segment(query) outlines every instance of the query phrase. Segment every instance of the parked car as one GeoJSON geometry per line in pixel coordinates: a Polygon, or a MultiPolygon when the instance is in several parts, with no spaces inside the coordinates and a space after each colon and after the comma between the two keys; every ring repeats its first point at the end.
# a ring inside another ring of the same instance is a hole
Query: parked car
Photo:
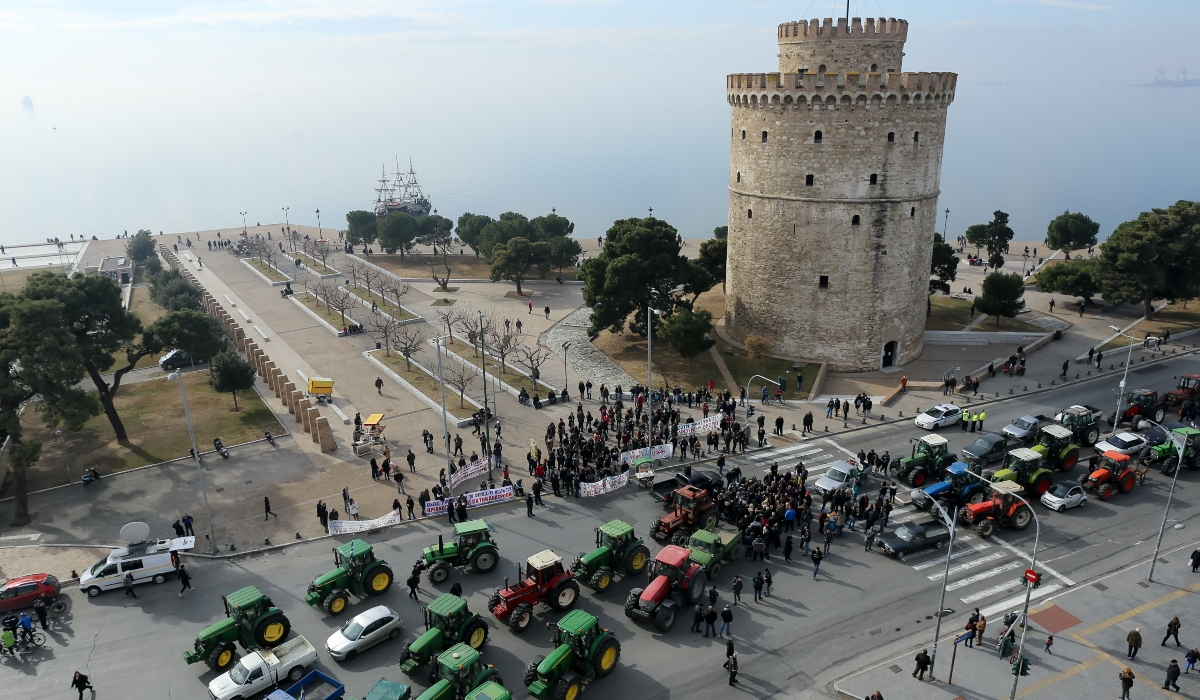
{"type": "Polygon", "coordinates": [[[938,404],[916,417],[915,422],[918,427],[930,430],[935,430],[940,427],[953,425],[959,421],[962,413],[962,409],[953,404],[938,404]]]}
{"type": "Polygon", "coordinates": [[[861,471],[846,461],[840,460],[835,462],[814,482],[813,486],[818,493],[825,493],[839,489],[853,486],[854,480],[860,475],[861,471]]]}
{"type": "Polygon", "coordinates": [[[1094,446],[1097,454],[1102,454],[1109,451],[1113,451],[1132,456],[1136,456],[1146,448],[1147,440],[1142,436],[1127,432],[1121,432],[1104,440],[1094,446]]]}
{"type": "Polygon", "coordinates": [[[58,596],[62,586],[55,576],[43,573],[15,577],[4,583],[0,588],[0,612],[4,612],[32,607],[35,600],[43,595],[53,598],[58,596]]]}
{"type": "Polygon", "coordinates": [[[402,622],[398,613],[384,605],[379,605],[363,612],[348,621],[328,638],[325,647],[330,656],[337,661],[350,661],[363,651],[386,639],[395,639],[402,634],[402,622]]]}
{"type": "Polygon", "coordinates": [[[144,542],[113,550],[97,563],[82,572],[78,587],[90,597],[97,597],[102,591],[122,588],[125,574],[132,573],[135,585],[150,582],[161,584],[177,573],[172,561],[171,553],[194,548],[195,536],[181,538],[144,542]]]}
{"type": "Polygon", "coordinates": [[[187,353],[180,349],[173,349],[159,359],[159,365],[162,370],[167,371],[190,367],[194,364],[198,365],[207,362],[202,358],[196,358],[194,361],[187,353]]]}
{"type": "Polygon", "coordinates": [[[985,434],[977,439],[974,443],[965,447],[961,450],[965,462],[970,465],[981,465],[985,466],[993,462],[1005,460],[1008,450],[1008,441],[1005,436],[997,434],[985,434]]]}
{"type": "Polygon", "coordinates": [[[1161,424],[1161,428],[1157,426],[1150,426],[1147,422],[1143,421],[1139,424],[1139,429],[1143,429],[1142,437],[1146,440],[1147,447],[1153,447],[1167,442],[1167,432],[1179,428],[1187,427],[1183,423],[1175,421],[1167,422],[1161,424]],[[1141,426],[1147,426],[1144,430],[1141,426]]]}
{"type": "Polygon", "coordinates": [[[1030,441],[1035,438],[1042,423],[1037,417],[1030,415],[1024,415],[1012,422],[1002,429],[1001,433],[1018,444],[1022,444],[1030,441]]]}
{"type": "Polygon", "coordinates": [[[303,636],[298,636],[270,650],[250,651],[229,670],[211,681],[208,687],[212,700],[233,700],[249,698],[267,689],[280,685],[285,680],[297,683],[305,674],[305,669],[317,662],[317,651],[303,636]]]}
{"type": "Polygon", "coordinates": [[[1076,481],[1063,480],[1058,482],[1041,496],[1041,502],[1049,508],[1058,512],[1062,512],[1069,508],[1086,505],[1087,497],[1084,486],[1076,481]]]}
{"type": "Polygon", "coordinates": [[[907,522],[900,525],[892,532],[881,535],[876,538],[876,542],[882,552],[903,559],[909,554],[931,548],[941,549],[950,540],[950,533],[946,525],[939,520],[932,520],[923,523],[907,522]]]}

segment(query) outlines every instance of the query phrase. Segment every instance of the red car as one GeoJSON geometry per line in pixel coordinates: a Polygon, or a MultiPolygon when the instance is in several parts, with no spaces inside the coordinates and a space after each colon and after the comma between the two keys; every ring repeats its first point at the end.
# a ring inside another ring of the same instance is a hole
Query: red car
{"type": "Polygon", "coordinates": [[[59,595],[61,588],[60,582],[53,575],[42,573],[16,577],[9,580],[0,587],[0,612],[30,608],[38,597],[46,595],[53,599],[59,595]]]}

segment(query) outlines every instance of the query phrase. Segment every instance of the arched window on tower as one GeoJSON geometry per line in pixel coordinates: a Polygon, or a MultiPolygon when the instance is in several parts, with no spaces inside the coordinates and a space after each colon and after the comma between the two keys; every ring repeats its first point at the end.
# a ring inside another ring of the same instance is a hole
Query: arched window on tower
{"type": "Polygon", "coordinates": [[[814,182],[815,178],[813,174],[808,174],[805,181],[806,187],[810,187],[814,186],[814,182]]]}
{"type": "Polygon", "coordinates": [[[870,72],[878,72],[878,65],[873,63],[870,67],[870,72]]]}
{"type": "Polygon", "coordinates": [[[746,138],[747,133],[746,130],[742,130],[741,135],[741,139],[743,140],[747,139],[746,138]]]}
{"type": "Polygon", "coordinates": [[[753,215],[752,209],[748,209],[747,212],[747,219],[752,219],[753,215]]]}
{"type": "Polygon", "coordinates": [[[762,131],[761,136],[762,143],[767,143],[768,139],[768,132],[766,131],[762,131]]]}
{"type": "Polygon", "coordinates": [[[871,174],[870,177],[869,184],[872,185],[877,185],[878,183],[878,175],[876,174],[871,174]]]}
{"type": "Polygon", "coordinates": [[[914,132],[913,141],[914,145],[919,143],[919,130],[918,132],[914,132]]]}
{"type": "Polygon", "coordinates": [[[813,140],[814,144],[818,144],[822,143],[823,135],[822,130],[816,130],[814,133],[813,140]]]}
{"type": "Polygon", "coordinates": [[[737,172],[736,179],[737,183],[740,183],[741,181],[741,176],[740,172],[741,171],[737,172]]]}
{"type": "Polygon", "coordinates": [[[852,226],[859,226],[860,224],[860,216],[858,215],[853,215],[851,223],[852,226]]]}
{"type": "Polygon", "coordinates": [[[888,132],[887,138],[887,142],[890,144],[895,142],[895,133],[893,132],[888,132]]]}

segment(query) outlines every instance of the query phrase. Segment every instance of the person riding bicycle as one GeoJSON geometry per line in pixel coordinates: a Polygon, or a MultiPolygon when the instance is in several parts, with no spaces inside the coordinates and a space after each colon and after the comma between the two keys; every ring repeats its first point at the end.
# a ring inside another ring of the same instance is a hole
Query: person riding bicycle
{"type": "Polygon", "coordinates": [[[33,622],[29,612],[22,612],[18,620],[18,628],[23,641],[31,641],[33,632],[33,622]]]}

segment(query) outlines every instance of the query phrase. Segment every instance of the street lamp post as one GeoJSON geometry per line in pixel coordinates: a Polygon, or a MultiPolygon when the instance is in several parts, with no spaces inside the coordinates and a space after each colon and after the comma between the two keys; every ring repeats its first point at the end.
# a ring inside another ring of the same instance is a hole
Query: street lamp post
{"type": "Polygon", "coordinates": [[[933,653],[930,660],[930,677],[933,681],[935,670],[941,623],[945,608],[945,598],[947,590],[948,578],[952,556],[953,543],[956,532],[956,524],[960,509],[956,508],[952,519],[946,512],[939,502],[932,501],[942,515],[944,521],[948,521],[950,532],[950,537],[947,547],[946,558],[939,607],[936,614],[935,633],[933,648],[933,653]]]}
{"type": "Polygon", "coordinates": [[[322,232],[320,221],[320,212],[319,207],[315,212],[318,219],[318,223],[319,229],[318,239],[321,239],[323,237],[322,232]]]}
{"type": "MultiPolygon", "coordinates": [[[[289,249],[292,249],[292,237],[290,231],[290,226],[289,213],[290,207],[282,207],[282,209],[285,213],[285,238],[289,244],[289,249]]],[[[294,250],[290,251],[294,253],[294,250]]]]}
{"type": "Polygon", "coordinates": [[[61,429],[56,429],[55,434],[57,438],[65,467],[68,473],[68,484],[72,483],[73,479],[68,461],[63,444],[63,434],[61,429]]]}
{"type": "MultiPolygon", "coordinates": [[[[1018,664],[1023,658],[1023,652],[1028,629],[1028,614],[1033,586],[1032,582],[1026,581],[1026,593],[1021,616],[1022,626],[1022,634],[1018,648],[1017,659],[1018,664]]],[[[1012,495],[1027,506],[1034,520],[1035,526],[1035,540],[1032,551],[1030,569],[1036,571],[1036,565],[1038,549],[1040,538],[1040,521],[1030,503],[1023,497],[1014,493],[1012,495]]],[[[1009,700],[1015,700],[1020,675],[1015,673],[1009,700]]]]}
{"type": "Polygon", "coordinates": [[[1162,429],[1167,437],[1176,448],[1178,455],[1178,462],[1174,471],[1166,505],[1165,504],[1164,512],[1153,555],[1149,572],[1147,578],[1147,582],[1153,582],[1153,577],[1169,515],[1169,511],[1176,486],[1178,476],[1183,467],[1186,445],[1186,438],[1166,429],[1159,424],[1152,420],[1144,419],[1145,421],[1162,429]]]}
{"type": "Polygon", "coordinates": [[[946,207],[944,214],[945,214],[944,223],[943,238],[943,242],[945,242],[948,229],[948,217],[950,210],[946,207]]]}
{"type": "Polygon", "coordinates": [[[177,379],[180,387],[182,403],[189,432],[189,436],[192,447],[192,452],[196,467],[198,479],[201,489],[208,524],[209,534],[205,537],[209,539],[212,553],[218,551],[210,506],[208,502],[206,484],[201,463],[199,452],[195,439],[186,393],[181,370],[177,370],[168,375],[168,379],[177,379]]]}
{"type": "Polygon", "coordinates": [[[490,433],[490,419],[488,411],[487,386],[486,355],[483,342],[484,328],[484,312],[479,310],[479,348],[483,378],[483,418],[485,433],[485,442],[482,450],[488,461],[488,479],[492,480],[492,459],[490,433]]]}
{"type": "Polygon", "coordinates": [[[648,412],[653,409],[653,401],[652,394],[653,390],[652,375],[652,357],[653,315],[661,315],[661,311],[652,308],[647,303],[647,312],[646,316],[648,345],[647,356],[647,369],[648,373],[647,394],[647,403],[646,408],[648,412]]]}
{"type": "Polygon", "coordinates": [[[453,469],[451,455],[451,447],[447,413],[445,401],[445,383],[443,378],[442,361],[442,357],[443,337],[439,334],[435,340],[438,358],[438,373],[443,424],[444,439],[446,451],[447,477],[447,486],[452,496],[452,488],[450,478],[453,469]]]}
{"type": "Polygon", "coordinates": [[[1135,337],[1124,333],[1116,325],[1109,325],[1110,329],[1115,330],[1118,334],[1130,339],[1124,371],[1119,387],[1116,409],[1114,413],[1113,430],[1113,434],[1115,435],[1119,426],[1121,418],[1121,404],[1125,394],[1126,382],[1130,365],[1133,345],[1136,341],[1135,337]]]}
{"type": "Polygon", "coordinates": [[[568,385],[569,381],[567,370],[567,353],[571,345],[571,341],[567,341],[561,344],[563,352],[564,378],[564,387],[568,385]]]}
{"type": "Polygon", "coordinates": [[[238,212],[243,216],[243,224],[244,222],[243,230],[243,234],[247,234],[248,232],[247,230],[246,211],[242,211],[238,212]]]}

